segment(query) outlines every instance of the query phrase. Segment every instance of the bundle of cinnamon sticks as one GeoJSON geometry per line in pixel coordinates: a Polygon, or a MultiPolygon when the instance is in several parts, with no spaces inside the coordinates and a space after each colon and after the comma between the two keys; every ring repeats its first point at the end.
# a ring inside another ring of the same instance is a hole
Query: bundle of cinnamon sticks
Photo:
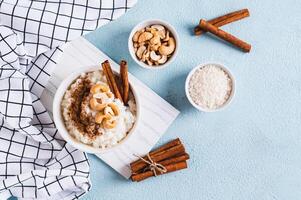
{"type": "Polygon", "coordinates": [[[147,155],[130,164],[132,172],[131,180],[138,182],[153,176],[161,175],[167,173],[187,168],[187,162],[186,162],[189,158],[189,154],[185,152],[185,148],[179,138],[173,140],[153,151],[152,151],[147,155]],[[162,166],[164,170],[160,170],[154,166],[156,165],[162,166]],[[154,167],[152,170],[151,167],[154,167]]]}
{"type": "Polygon", "coordinates": [[[251,45],[238,38],[227,32],[219,28],[220,27],[227,24],[234,22],[247,17],[250,16],[248,9],[242,9],[216,18],[208,21],[201,19],[197,27],[195,27],[194,31],[195,35],[200,35],[206,32],[209,32],[222,39],[230,43],[245,52],[250,52],[251,48],[251,45]]]}
{"type": "Polygon", "coordinates": [[[120,74],[121,84],[118,84],[119,82],[117,78],[114,74],[111,68],[110,64],[108,60],[105,60],[101,65],[109,86],[115,97],[116,98],[117,98],[126,105],[128,102],[129,90],[128,71],[128,66],[126,61],[124,60],[123,59],[120,63],[120,74]]]}

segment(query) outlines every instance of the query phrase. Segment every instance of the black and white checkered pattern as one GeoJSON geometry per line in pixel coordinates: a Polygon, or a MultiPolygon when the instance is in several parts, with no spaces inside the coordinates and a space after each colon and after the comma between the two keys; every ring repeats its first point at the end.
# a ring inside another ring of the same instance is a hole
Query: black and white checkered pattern
{"type": "Polygon", "coordinates": [[[86,154],[72,147],[63,141],[47,111],[41,103],[39,98],[62,52],[60,45],[90,31],[110,21],[119,17],[135,4],[135,0],[0,0],[0,106],[0,199],[4,199],[10,196],[15,196],[21,199],[77,199],[88,191],[90,187],[89,174],[89,165],[86,154]]]}

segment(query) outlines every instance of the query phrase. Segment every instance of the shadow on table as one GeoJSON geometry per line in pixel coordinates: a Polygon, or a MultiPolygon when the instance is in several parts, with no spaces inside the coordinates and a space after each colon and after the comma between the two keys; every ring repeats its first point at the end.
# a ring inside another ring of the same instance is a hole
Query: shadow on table
{"type": "Polygon", "coordinates": [[[195,36],[194,31],[195,28],[197,24],[194,24],[190,23],[192,24],[187,24],[185,25],[185,29],[190,36],[195,36]]]}
{"type": "Polygon", "coordinates": [[[89,157],[93,157],[93,160],[97,160],[97,162],[100,162],[103,166],[105,169],[105,171],[108,171],[107,175],[110,175],[110,179],[111,179],[124,182],[130,182],[130,180],[125,178],[117,172],[107,164],[98,157],[97,156],[93,154],[89,154],[89,157]]]}
{"type": "Polygon", "coordinates": [[[173,86],[168,89],[168,93],[166,97],[166,100],[179,110],[182,113],[186,113],[194,109],[188,100],[185,93],[185,82],[188,72],[178,76],[172,77],[167,82],[168,85],[173,86]]]}

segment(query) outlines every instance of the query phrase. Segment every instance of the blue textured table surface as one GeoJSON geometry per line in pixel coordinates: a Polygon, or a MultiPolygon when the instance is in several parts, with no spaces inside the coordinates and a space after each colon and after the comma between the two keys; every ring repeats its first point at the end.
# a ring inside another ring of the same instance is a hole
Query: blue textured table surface
{"type": "Polygon", "coordinates": [[[301,136],[300,132],[301,124],[301,68],[300,64],[301,40],[301,3],[297,0],[280,1],[268,0],[252,0],[247,1],[229,0],[225,1],[215,0],[198,1],[192,0],[168,0],[162,1],[140,0],[137,5],[124,16],[115,22],[109,24],[86,36],[86,38],[116,61],[124,58],[129,61],[131,72],[174,106],[181,111],[180,115],[160,141],[160,145],[176,137],[181,137],[191,157],[189,164],[189,169],[147,180],[140,183],[133,183],[124,179],[95,156],[90,155],[92,189],[83,199],[95,200],[104,199],[108,200],[115,199],[157,199],[206,199],[217,200],[224,199],[285,200],[301,199],[301,136]],[[174,25],[180,36],[181,46],[178,56],[173,64],[164,70],[150,71],[140,68],[130,57],[127,47],[128,36],[133,26],[139,22],[149,18],[159,18],[167,21],[174,25]],[[225,64],[235,75],[237,83],[236,95],[231,105],[224,111],[209,114],[196,111],[189,103],[185,96],[184,89],[185,78],[190,70],[198,64],[210,61],[215,61],[225,64]],[[192,29],[198,22],[200,18],[210,19],[226,13],[243,8],[249,8],[251,17],[224,27],[223,29],[228,31],[252,44],[252,53],[246,54],[208,35],[198,37],[192,36],[192,29]]]}

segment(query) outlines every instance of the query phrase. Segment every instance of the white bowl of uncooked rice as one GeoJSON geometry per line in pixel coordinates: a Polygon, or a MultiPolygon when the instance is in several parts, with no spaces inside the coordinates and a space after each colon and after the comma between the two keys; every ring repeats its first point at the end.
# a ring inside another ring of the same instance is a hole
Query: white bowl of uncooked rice
{"type": "Polygon", "coordinates": [[[212,63],[198,65],[198,66],[191,70],[186,79],[185,88],[186,95],[190,103],[196,108],[201,111],[206,112],[214,112],[223,109],[228,105],[229,105],[234,96],[235,90],[235,81],[233,76],[228,69],[224,66],[220,64],[212,63]]]}

